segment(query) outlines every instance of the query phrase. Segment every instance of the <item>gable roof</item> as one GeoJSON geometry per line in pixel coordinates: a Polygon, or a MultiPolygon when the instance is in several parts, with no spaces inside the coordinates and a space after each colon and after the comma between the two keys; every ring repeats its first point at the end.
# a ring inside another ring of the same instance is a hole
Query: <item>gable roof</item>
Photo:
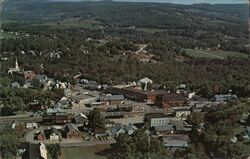
{"type": "Polygon", "coordinates": [[[133,125],[129,125],[124,127],[127,133],[128,132],[131,130],[137,130],[137,127],[133,125]]]}
{"type": "Polygon", "coordinates": [[[73,130],[77,130],[76,131],[80,132],[78,128],[75,124],[69,123],[65,125],[67,126],[66,127],[69,131],[73,130]]]}
{"type": "Polygon", "coordinates": [[[141,83],[152,83],[154,82],[150,79],[146,77],[141,79],[138,81],[141,83]]]}

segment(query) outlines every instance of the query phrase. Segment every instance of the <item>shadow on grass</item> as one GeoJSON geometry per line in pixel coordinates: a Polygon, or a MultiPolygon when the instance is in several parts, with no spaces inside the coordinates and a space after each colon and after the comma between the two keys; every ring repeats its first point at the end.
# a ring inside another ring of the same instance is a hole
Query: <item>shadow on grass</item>
{"type": "Polygon", "coordinates": [[[97,155],[106,157],[108,159],[119,159],[123,158],[121,156],[121,153],[120,155],[115,147],[115,144],[113,144],[112,143],[111,148],[107,148],[95,153],[97,155]]]}

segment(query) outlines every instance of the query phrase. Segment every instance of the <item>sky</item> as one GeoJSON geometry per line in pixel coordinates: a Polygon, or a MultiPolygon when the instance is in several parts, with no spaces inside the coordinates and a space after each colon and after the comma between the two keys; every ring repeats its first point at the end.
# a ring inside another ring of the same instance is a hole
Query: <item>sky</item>
{"type": "MultiPolygon", "coordinates": [[[[248,0],[114,0],[112,1],[123,2],[151,2],[168,3],[184,4],[188,5],[196,3],[201,3],[218,4],[237,4],[248,3],[248,0]]],[[[85,0],[50,0],[53,1],[63,1],[63,2],[67,1],[71,2],[82,1],[87,1],[85,0]]],[[[100,1],[98,0],[87,0],[90,1],[100,1]]]]}

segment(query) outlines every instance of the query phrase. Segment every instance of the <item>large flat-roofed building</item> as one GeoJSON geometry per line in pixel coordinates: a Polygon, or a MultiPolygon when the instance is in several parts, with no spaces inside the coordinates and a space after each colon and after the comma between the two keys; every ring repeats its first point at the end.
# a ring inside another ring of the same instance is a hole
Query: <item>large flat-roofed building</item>
{"type": "Polygon", "coordinates": [[[171,93],[157,96],[156,103],[156,105],[162,108],[166,111],[169,111],[170,108],[175,107],[180,107],[184,106],[187,100],[187,97],[185,95],[181,94],[169,94],[171,93]]]}
{"type": "Polygon", "coordinates": [[[101,96],[99,100],[101,101],[99,102],[102,102],[106,105],[115,105],[123,103],[124,99],[124,96],[122,95],[108,95],[104,96],[101,96]]]}
{"type": "Polygon", "coordinates": [[[128,98],[141,102],[149,103],[150,104],[154,104],[158,95],[162,95],[166,94],[166,91],[161,90],[153,91],[146,91],[138,89],[135,89],[131,87],[122,88],[116,87],[109,87],[111,88],[107,89],[107,92],[114,94],[117,94],[125,96],[127,98],[128,98]]]}
{"type": "Polygon", "coordinates": [[[149,113],[151,114],[146,114],[145,117],[146,122],[149,122],[150,127],[154,127],[162,125],[168,125],[170,121],[170,118],[166,115],[162,113],[149,113]]]}

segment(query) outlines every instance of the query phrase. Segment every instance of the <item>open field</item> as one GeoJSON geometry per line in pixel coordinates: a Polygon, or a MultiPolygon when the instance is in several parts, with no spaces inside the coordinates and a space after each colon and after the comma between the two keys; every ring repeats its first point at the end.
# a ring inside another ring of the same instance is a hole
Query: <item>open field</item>
{"type": "Polygon", "coordinates": [[[185,52],[186,55],[193,58],[200,58],[217,59],[225,59],[229,57],[235,57],[244,58],[248,58],[248,55],[243,53],[230,51],[217,50],[215,51],[202,50],[198,50],[186,49],[185,52]]]}
{"type": "Polygon", "coordinates": [[[41,24],[32,24],[35,26],[42,26],[40,25],[45,26],[49,26],[59,28],[82,28],[92,30],[96,30],[101,29],[99,28],[104,26],[100,22],[93,20],[84,20],[80,18],[67,18],[62,21],[60,22],[45,22],[41,24]]]}
{"type": "Polygon", "coordinates": [[[17,36],[15,34],[6,32],[0,32],[0,39],[7,38],[14,38],[17,36]]]}
{"type": "Polygon", "coordinates": [[[65,159],[97,159],[107,159],[107,157],[106,156],[97,154],[106,149],[109,149],[110,147],[110,145],[98,145],[94,146],[79,147],[65,148],[61,148],[62,150],[62,158],[65,159]]]}
{"type": "Polygon", "coordinates": [[[163,32],[168,30],[164,29],[160,29],[148,28],[136,28],[136,30],[141,31],[148,33],[153,33],[151,34],[158,32],[163,32]]]}

